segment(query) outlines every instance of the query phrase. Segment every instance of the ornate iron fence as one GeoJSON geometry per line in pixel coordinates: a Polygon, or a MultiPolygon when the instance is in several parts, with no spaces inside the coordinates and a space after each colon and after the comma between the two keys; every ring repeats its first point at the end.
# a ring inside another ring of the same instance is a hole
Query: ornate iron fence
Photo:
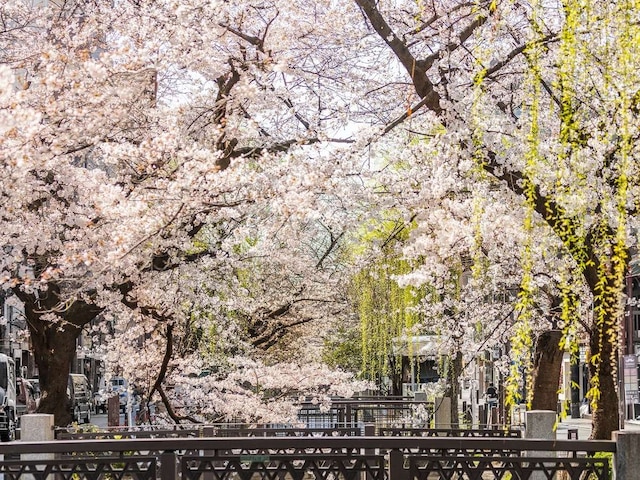
{"type": "Polygon", "coordinates": [[[466,437],[521,438],[524,432],[520,429],[499,428],[495,429],[468,429],[416,428],[378,428],[379,435],[386,436],[440,437],[466,437]]]}
{"type": "Polygon", "coordinates": [[[333,400],[329,408],[325,410],[316,404],[308,402],[302,403],[297,417],[309,427],[346,427],[361,426],[365,424],[373,424],[377,427],[400,427],[414,425],[428,427],[433,416],[434,408],[433,402],[399,399],[388,400],[390,399],[370,398],[372,399],[347,399],[333,400]]]}
{"type": "Polygon", "coordinates": [[[616,445],[614,441],[542,440],[513,438],[350,436],[338,436],[202,437],[75,440],[58,440],[50,442],[8,442],[0,445],[0,473],[7,479],[29,478],[40,479],[151,479],[174,480],[181,478],[192,480],[362,480],[513,479],[530,479],[534,471],[546,478],[610,480],[610,463],[606,455],[615,452],[616,445]]]}

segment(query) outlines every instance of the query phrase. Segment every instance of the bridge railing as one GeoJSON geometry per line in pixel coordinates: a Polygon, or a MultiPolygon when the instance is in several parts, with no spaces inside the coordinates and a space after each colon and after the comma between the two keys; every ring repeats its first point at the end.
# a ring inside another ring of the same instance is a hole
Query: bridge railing
{"type": "Polygon", "coordinates": [[[118,428],[114,429],[107,428],[100,431],[89,431],[60,429],[56,432],[55,437],[59,440],[84,440],[135,438],[168,438],[211,437],[282,437],[291,436],[295,437],[304,436],[322,437],[327,436],[351,436],[363,434],[363,429],[352,427],[320,428],[272,427],[237,426],[233,427],[226,425],[209,425],[203,424],[181,429],[156,426],[147,426],[126,430],[118,428]]]}
{"type": "Polygon", "coordinates": [[[519,438],[523,437],[523,430],[518,428],[507,428],[483,429],[455,429],[433,428],[381,428],[377,429],[379,435],[386,436],[435,437],[486,437],[501,438],[505,437],[514,438],[519,438]]]}
{"type": "Polygon", "coordinates": [[[611,455],[617,451],[615,441],[543,440],[501,437],[351,436],[202,437],[77,439],[42,442],[8,442],[0,445],[0,474],[6,479],[30,478],[83,479],[109,479],[174,480],[178,479],[227,480],[337,480],[375,480],[490,479],[523,478],[532,478],[531,473],[539,473],[543,479],[555,478],[611,480],[611,455]]]}
{"type": "Polygon", "coordinates": [[[341,399],[333,400],[329,408],[324,410],[320,405],[309,402],[302,402],[298,415],[299,420],[311,427],[356,426],[367,424],[374,424],[378,427],[397,427],[419,424],[423,426],[428,426],[433,418],[434,408],[434,402],[406,399],[360,398],[356,399],[341,399]]]}

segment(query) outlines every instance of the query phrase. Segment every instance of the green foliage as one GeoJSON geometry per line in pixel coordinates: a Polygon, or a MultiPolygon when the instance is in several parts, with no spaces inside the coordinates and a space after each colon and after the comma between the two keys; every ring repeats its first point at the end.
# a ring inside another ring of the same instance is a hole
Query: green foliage
{"type": "MultiPolygon", "coordinates": [[[[608,460],[608,478],[613,478],[614,453],[610,452],[597,452],[593,454],[593,458],[600,458],[608,460]]],[[[592,474],[588,480],[595,479],[595,475],[592,474]]]]}
{"type": "Polygon", "coordinates": [[[356,374],[360,374],[363,363],[361,344],[362,345],[361,331],[358,327],[352,328],[341,326],[324,340],[322,355],[323,362],[332,368],[340,369],[346,371],[356,374]]]}
{"type": "Polygon", "coordinates": [[[417,307],[424,295],[422,291],[410,286],[400,287],[395,279],[397,276],[409,273],[413,267],[410,262],[401,258],[394,248],[407,238],[411,227],[396,220],[386,220],[372,226],[363,236],[358,250],[365,251],[372,243],[383,244],[381,258],[377,260],[353,277],[350,290],[352,300],[356,307],[360,322],[361,330],[362,374],[365,378],[374,379],[393,374],[391,364],[402,366],[400,361],[391,362],[392,357],[400,358],[398,352],[394,348],[394,341],[403,336],[410,335],[419,318],[417,307]]]}
{"type": "MultiPolygon", "coordinates": [[[[595,407],[601,396],[601,372],[616,371],[615,356],[607,352],[616,350],[618,335],[616,324],[628,261],[627,233],[630,180],[629,175],[632,171],[634,118],[633,105],[638,82],[637,52],[640,29],[633,19],[633,10],[627,2],[613,2],[610,8],[599,10],[596,2],[563,0],[564,21],[559,39],[559,55],[554,86],[559,93],[550,103],[550,108],[558,108],[559,128],[557,153],[547,158],[540,150],[547,131],[541,130],[541,115],[544,107],[541,87],[548,89],[548,65],[544,63],[544,31],[538,17],[539,3],[532,3],[531,21],[535,36],[523,52],[528,65],[523,86],[526,95],[523,111],[523,136],[526,140],[525,166],[522,172],[522,188],[526,211],[524,226],[529,235],[522,257],[523,276],[518,307],[518,320],[512,340],[513,378],[517,378],[521,369],[528,371],[531,336],[530,322],[535,283],[531,277],[533,229],[536,214],[541,214],[561,240],[574,265],[567,269],[559,286],[563,296],[562,319],[565,336],[563,346],[576,349],[570,340],[576,336],[575,320],[579,302],[572,284],[578,278],[589,283],[593,299],[595,351],[590,356],[594,374],[588,395],[595,407]],[[603,156],[610,168],[601,170],[599,180],[612,188],[593,191],[593,179],[586,178],[585,155],[594,155],[592,144],[606,145],[607,153],[603,156]],[[587,75],[597,70],[602,84],[592,92],[606,92],[602,103],[595,102],[587,111],[582,100],[584,86],[595,83],[587,75]],[[555,184],[546,191],[539,188],[538,176],[550,167],[557,171],[555,184]],[[600,129],[592,130],[594,112],[606,120],[600,129]],[[588,34],[603,29],[601,38],[588,34]],[[594,67],[594,59],[606,59],[594,67]],[[542,209],[541,194],[547,197],[542,209]]],[[[507,384],[508,401],[515,401],[516,381],[507,384]]]]}

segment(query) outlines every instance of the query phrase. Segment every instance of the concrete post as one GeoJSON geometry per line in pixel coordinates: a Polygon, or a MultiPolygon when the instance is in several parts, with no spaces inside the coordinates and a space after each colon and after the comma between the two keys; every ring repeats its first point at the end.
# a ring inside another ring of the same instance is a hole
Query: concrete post
{"type": "Polygon", "coordinates": [[[613,433],[613,439],[616,443],[616,452],[614,458],[614,479],[619,480],[637,478],[638,472],[640,472],[640,432],[634,431],[617,431],[613,433]]]}
{"type": "MultiPolygon", "coordinates": [[[[51,441],[55,440],[54,424],[54,415],[48,414],[26,414],[21,416],[20,420],[21,428],[21,436],[20,441],[25,442],[36,442],[51,441]]],[[[47,460],[55,458],[54,454],[39,453],[37,454],[21,454],[21,460],[47,460]]],[[[31,474],[22,476],[27,480],[30,480],[34,478],[31,474]]]]}
{"type": "MultiPolygon", "coordinates": [[[[526,412],[525,438],[530,439],[538,439],[555,440],[556,436],[555,425],[556,425],[557,415],[555,411],[545,410],[533,410],[526,412]]],[[[530,457],[551,457],[555,456],[555,452],[545,451],[530,451],[525,454],[530,457]]],[[[543,480],[547,478],[544,472],[533,472],[529,480],[543,480]]]]}
{"type": "Polygon", "coordinates": [[[427,396],[426,392],[416,391],[414,394],[414,401],[419,402],[426,402],[427,400],[427,396]]]}
{"type": "Polygon", "coordinates": [[[526,419],[525,438],[555,440],[556,436],[555,427],[557,416],[556,411],[546,410],[533,410],[526,412],[526,419]]]}
{"type": "Polygon", "coordinates": [[[434,428],[451,428],[452,421],[451,420],[451,397],[437,397],[435,400],[435,411],[434,415],[435,421],[434,428]]]}

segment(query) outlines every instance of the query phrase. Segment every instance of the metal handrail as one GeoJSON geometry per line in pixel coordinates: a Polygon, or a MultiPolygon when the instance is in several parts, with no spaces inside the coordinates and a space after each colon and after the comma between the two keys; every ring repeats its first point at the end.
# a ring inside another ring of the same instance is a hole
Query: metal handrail
{"type": "Polygon", "coordinates": [[[351,436],[321,437],[297,436],[255,437],[143,438],[60,440],[44,442],[11,442],[0,444],[0,475],[10,479],[31,475],[36,478],[56,477],[67,478],[163,480],[182,480],[250,478],[270,480],[286,472],[296,479],[310,473],[318,480],[356,478],[357,473],[371,480],[417,480],[431,477],[434,472],[441,478],[453,478],[452,474],[474,470],[477,479],[485,472],[521,472],[538,470],[595,474],[598,480],[609,480],[609,459],[594,456],[602,452],[616,452],[616,442],[610,441],[549,440],[515,438],[351,436]]]}
{"type": "Polygon", "coordinates": [[[140,451],[224,450],[260,450],[269,449],[281,451],[288,450],[301,451],[307,449],[355,450],[366,449],[397,450],[447,450],[456,451],[478,450],[545,451],[580,452],[590,454],[598,452],[616,452],[616,445],[615,441],[597,440],[553,440],[510,438],[437,437],[346,436],[334,437],[247,437],[165,438],[84,440],[58,440],[46,442],[10,442],[0,444],[0,454],[51,453],[83,452],[90,451],[96,452],[105,451],[117,452],[140,451]]]}

